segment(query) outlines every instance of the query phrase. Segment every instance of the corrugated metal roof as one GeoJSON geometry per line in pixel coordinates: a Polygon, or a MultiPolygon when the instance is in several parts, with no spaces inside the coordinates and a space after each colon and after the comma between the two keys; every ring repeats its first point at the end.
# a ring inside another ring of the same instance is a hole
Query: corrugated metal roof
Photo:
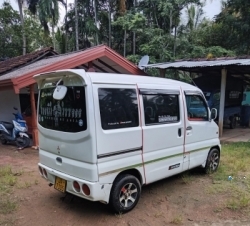
{"type": "Polygon", "coordinates": [[[250,59],[234,59],[230,60],[215,60],[197,61],[186,61],[170,62],[154,64],[146,65],[142,67],[149,68],[156,68],[160,69],[175,68],[192,68],[211,67],[216,67],[233,65],[238,66],[246,66],[250,65],[250,59]]]}

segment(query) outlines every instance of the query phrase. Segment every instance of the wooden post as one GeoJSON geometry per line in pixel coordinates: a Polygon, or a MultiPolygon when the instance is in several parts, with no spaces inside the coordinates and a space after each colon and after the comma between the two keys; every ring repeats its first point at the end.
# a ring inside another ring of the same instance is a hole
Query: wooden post
{"type": "Polygon", "coordinates": [[[36,148],[39,144],[38,136],[37,121],[37,117],[35,101],[34,84],[33,84],[31,85],[30,86],[30,97],[32,117],[32,132],[33,142],[33,146],[36,146],[36,148]]]}
{"type": "Polygon", "coordinates": [[[95,72],[94,68],[93,67],[93,62],[91,61],[89,62],[88,63],[88,72],[95,72]]]}
{"type": "Polygon", "coordinates": [[[159,69],[160,71],[160,77],[165,78],[166,69],[159,69]]]}
{"type": "Polygon", "coordinates": [[[227,74],[227,70],[226,69],[222,69],[221,72],[221,85],[220,96],[220,100],[219,117],[219,136],[222,137],[223,131],[223,123],[224,113],[225,99],[226,83],[227,74]]]}
{"type": "Polygon", "coordinates": [[[89,70],[91,68],[93,68],[93,62],[91,61],[89,63],[88,61],[88,66],[89,70]]]}

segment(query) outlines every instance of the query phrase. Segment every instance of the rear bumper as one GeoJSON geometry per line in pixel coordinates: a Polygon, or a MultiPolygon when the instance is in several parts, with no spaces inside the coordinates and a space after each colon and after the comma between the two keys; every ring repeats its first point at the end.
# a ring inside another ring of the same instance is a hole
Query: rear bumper
{"type": "Polygon", "coordinates": [[[39,166],[43,169],[45,169],[47,173],[47,177],[40,172],[40,175],[50,183],[55,184],[55,177],[59,177],[67,181],[66,189],[66,193],[67,192],[85,199],[92,201],[99,201],[107,203],[109,202],[109,197],[112,184],[101,184],[98,182],[91,182],[74,177],[56,170],[55,170],[40,163],[37,165],[39,166]],[[90,191],[90,195],[88,196],[85,195],[82,190],[82,185],[85,184],[89,187],[90,191]],[[81,190],[80,188],[80,192],[75,191],[73,184],[74,181],[76,181],[80,184],[81,190]]]}

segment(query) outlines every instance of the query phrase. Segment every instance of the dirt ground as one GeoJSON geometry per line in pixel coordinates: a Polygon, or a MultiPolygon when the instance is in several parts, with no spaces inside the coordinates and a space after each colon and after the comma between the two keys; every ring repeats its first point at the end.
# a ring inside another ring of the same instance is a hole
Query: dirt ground
{"type": "Polygon", "coordinates": [[[133,211],[126,214],[116,215],[109,211],[108,206],[100,203],[94,203],[75,197],[73,199],[69,196],[62,201],[63,194],[48,186],[48,183],[39,175],[37,167],[38,159],[38,150],[26,149],[19,152],[12,146],[0,146],[0,166],[7,165],[11,165],[13,171],[22,173],[18,178],[18,182],[14,189],[12,196],[18,203],[17,209],[8,216],[11,220],[3,225],[21,225],[32,226],[36,225],[53,226],[93,225],[97,226],[101,225],[118,226],[122,225],[133,226],[146,225],[144,226],[181,225],[250,225],[250,216],[249,212],[243,211],[234,211],[224,207],[224,194],[212,194],[208,192],[208,188],[212,185],[212,180],[210,176],[205,175],[198,169],[191,172],[172,177],[147,186],[143,187],[140,201],[133,211]]]}

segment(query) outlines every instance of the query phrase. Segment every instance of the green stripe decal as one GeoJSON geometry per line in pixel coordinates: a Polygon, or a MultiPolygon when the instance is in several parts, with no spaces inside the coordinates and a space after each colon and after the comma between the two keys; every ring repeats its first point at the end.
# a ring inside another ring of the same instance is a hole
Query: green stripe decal
{"type": "MultiPolygon", "coordinates": [[[[138,167],[140,167],[144,164],[140,163],[138,164],[137,164],[121,168],[114,170],[99,174],[100,177],[103,176],[114,173],[119,172],[126,170],[131,169],[138,167]]],[[[145,162],[144,165],[149,164],[156,162],[165,160],[166,159],[173,158],[179,156],[181,156],[185,153],[177,153],[179,154],[175,154],[173,155],[167,156],[152,160],[145,162]]],[[[192,153],[204,150],[205,149],[210,148],[212,147],[205,147],[203,148],[196,149],[188,152],[186,153],[192,153]]]]}

